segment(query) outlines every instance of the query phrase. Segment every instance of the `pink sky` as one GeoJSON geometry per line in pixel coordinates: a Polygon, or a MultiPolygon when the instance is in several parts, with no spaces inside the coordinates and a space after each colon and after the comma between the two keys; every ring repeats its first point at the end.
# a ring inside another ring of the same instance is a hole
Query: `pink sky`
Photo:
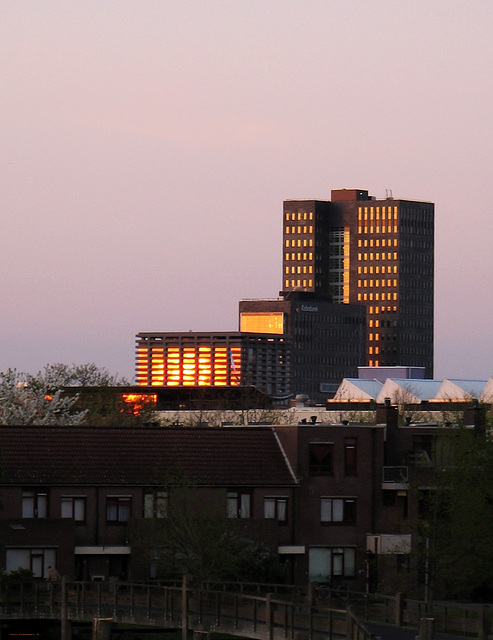
{"type": "Polygon", "coordinates": [[[33,372],[50,362],[93,362],[131,378],[134,365],[134,336],[138,331],[236,330],[238,299],[276,296],[281,286],[282,200],[292,198],[330,199],[331,188],[362,188],[381,198],[389,188],[396,197],[436,202],[436,377],[488,378],[493,375],[493,286],[493,211],[489,194],[492,164],[493,114],[493,2],[485,1],[276,0],[116,1],[95,2],[7,0],[0,5],[1,154],[0,315],[0,371],[12,367],[33,372]]]}

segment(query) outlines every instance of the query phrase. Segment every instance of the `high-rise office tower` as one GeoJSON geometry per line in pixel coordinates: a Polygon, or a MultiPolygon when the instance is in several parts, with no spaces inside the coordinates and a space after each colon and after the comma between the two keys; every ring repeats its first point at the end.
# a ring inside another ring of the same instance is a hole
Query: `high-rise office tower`
{"type": "Polygon", "coordinates": [[[289,200],[284,202],[283,246],[283,293],[291,291],[306,291],[330,296],[336,303],[365,305],[367,313],[367,362],[371,366],[388,366],[401,365],[425,367],[427,377],[433,377],[434,257],[434,203],[387,198],[378,201],[364,190],[332,190],[331,201],[303,200],[289,200]]]}

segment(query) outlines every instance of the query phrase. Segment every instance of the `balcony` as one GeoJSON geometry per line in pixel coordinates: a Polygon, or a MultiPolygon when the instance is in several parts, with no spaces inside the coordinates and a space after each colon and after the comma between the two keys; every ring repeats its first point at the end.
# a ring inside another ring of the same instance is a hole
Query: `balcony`
{"type": "Polygon", "coordinates": [[[367,534],[367,551],[380,555],[395,554],[409,554],[411,551],[411,534],[367,534]]]}
{"type": "Polygon", "coordinates": [[[382,490],[408,490],[409,488],[408,466],[384,466],[382,470],[382,490]]]}

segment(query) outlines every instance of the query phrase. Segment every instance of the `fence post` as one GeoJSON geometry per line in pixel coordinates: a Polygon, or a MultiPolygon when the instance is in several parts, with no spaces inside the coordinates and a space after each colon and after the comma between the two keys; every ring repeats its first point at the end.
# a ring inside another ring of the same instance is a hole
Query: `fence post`
{"type": "Polygon", "coordinates": [[[434,640],[435,622],[434,618],[425,617],[420,619],[419,637],[418,635],[419,640],[434,640]]]}
{"type": "MultiPolygon", "coordinates": [[[[71,624],[68,618],[68,584],[66,576],[63,576],[61,583],[61,640],[71,640],[71,624]]],[[[50,585],[52,586],[52,594],[54,585],[50,585]]]]}
{"type": "Polygon", "coordinates": [[[111,618],[94,618],[93,621],[92,640],[111,640],[111,635],[113,619],[111,618]]]}
{"type": "Polygon", "coordinates": [[[182,585],[181,611],[182,623],[182,640],[187,640],[188,636],[188,594],[187,590],[188,580],[188,576],[183,574],[182,585]]]}
{"type": "Polygon", "coordinates": [[[267,634],[266,636],[268,640],[272,640],[273,636],[272,613],[272,601],[271,603],[272,594],[266,594],[266,603],[265,616],[266,630],[267,634]]]}
{"type": "Polygon", "coordinates": [[[347,640],[353,640],[353,624],[352,617],[351,606],[347,606],[346,611],[346,636],[347,640]]]}
{"type": "Polygon", "coordinates": [[[484,604],[479,611],[478,630],[478,640],[485,640],[488,638],[489,630],[489,625],[488,606],[484,604]]]}
{"type": "Polygon", "coordinates": [[[403,594],[400,592],[396,594],[395,603],[395,624],[398,626],[402,626],[403,618],[403,594]]]}

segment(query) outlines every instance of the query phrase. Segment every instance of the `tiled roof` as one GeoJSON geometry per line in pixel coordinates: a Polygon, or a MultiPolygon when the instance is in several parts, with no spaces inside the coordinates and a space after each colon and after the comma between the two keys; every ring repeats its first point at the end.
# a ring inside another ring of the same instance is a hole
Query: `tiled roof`
{"type": "Polygon", "coordinates": [[[171,476],[195,484],[218,486],[258,486],[293,485],[294,481],[271,428],[247,427],[212,429],[214,428],[111,428],[72,426],[0,426],[1,484],[35,485],[40,484],[77,484],[138,485],[166,483],[171,476]]]}

